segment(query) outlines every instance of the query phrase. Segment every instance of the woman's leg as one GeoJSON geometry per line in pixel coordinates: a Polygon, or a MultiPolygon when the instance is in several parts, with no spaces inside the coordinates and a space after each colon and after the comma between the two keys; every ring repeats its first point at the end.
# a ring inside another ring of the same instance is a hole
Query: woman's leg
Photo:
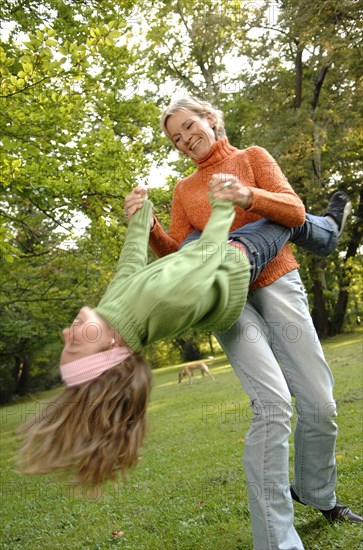
{"type": "Polygon", "coordinates": [[[273,284],[251,293],[250,300],[265,322],[270,328],[270,337],[271,347],[280,365],[291,393],[296,399],[297,421],[295,431],[295,465],[293,487],[301,501],[322,510],[332,509],[336,502],[335,490],[336,478],[335,445],[337,436],[336,413],[336,406],[333,395],[333,378],[314,328],[310,315],[306,295],[297,270],[294,270],[279,279],[273,284]]]}
{"type": "Polygon", "coordinates": [[[290,392],[282,372],[270,345],[270,330],[251,303],[248,301],[239,319],[230,330],[216,335],[223,348],[243,387],[250,397],[253,419],[250,429],[245,439],[245,448],[243,460],[248,490],[254,546],[255,550],[303,550],[303,545],[293,525],[293,504],[290,496],[289,463],[289,448],[288,439],[291,432],[290,420],[293,413],[290,392]]]}

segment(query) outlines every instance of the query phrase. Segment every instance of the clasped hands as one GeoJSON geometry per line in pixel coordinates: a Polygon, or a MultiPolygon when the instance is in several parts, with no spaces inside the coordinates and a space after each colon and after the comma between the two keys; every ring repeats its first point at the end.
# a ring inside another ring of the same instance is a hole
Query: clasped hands
{"type": "MultiPolygon", "coordinates": [[[[127,219],[128,223],[137,210],[141,209],[145,200],[148,198],[148,192],[147,188],[143,187],[136,187],[126,196],[124,210],[126,221],[127,219]]],[[[153,219],[151,223],[153,226],[153,219]]]]}
{"type": "Polygon", "coordinates": [[[219,174],[214,174],[211,178],[209,185],[211,196],[215,199],[220,199],[230,201],[242,208],[247,209],[252,205],[252,192],[250,188],[242,183],[235,175],[221,173],[219,174]]]}
{"type": "MultiPolygon", "coordinates": [[[[250,188],[240,182],[240,180],[235,176],[231,174],[213,174],[209,183],[209,187],[212,198],[226,200],[230,201],[242,208],[249,208],[252,204],[252,193],[250,188]]],[[[142,208],[144,202],[148,196],[148,190],[144,187],[136,187],[125,197],[125,216],[128,223],[136,211],[142,208]]],[[[154,217],[152,216],[150,221],[151,227],[153,227],[154,221],[154,217]]]]}

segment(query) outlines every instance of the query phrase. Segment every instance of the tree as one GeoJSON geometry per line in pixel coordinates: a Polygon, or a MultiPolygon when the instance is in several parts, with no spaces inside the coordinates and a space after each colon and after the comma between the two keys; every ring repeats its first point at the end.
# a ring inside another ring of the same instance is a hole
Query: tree
{"type": "Polygon", "coordinates": [[[362,111],[362,65],[356,62],[362,59],[361,39],[358,22],[362,14],[362,7],[349,1],[341,2],[330,0],[322,7],[303,4],[294,1],[282,2],[281,22],[288,34],[283,40],[295,54],[295,91],[294,110],[308,122],[303,125],[309,132],[304,131],[305,141],[309,145],[310,153],[303,158],[312,164],[306,166],[305,173],[299,182],[303,187],[302,193],[309,205],[324,200],[332,187],[338,185],[348,192],[355,208],[349,231],[343,239],[339,250],[344,252],[344,259],[335,254],[334,266],[330,264],[331,273],[337,273],[335,284],[339,289],[338,299],[334,298],[334,305],[329,303],[329,294],[325,292],[322,282],[326,276],[325,268],[326,262],[313,260],[312,289],[314,299],[313,316],[319,334],[335,334],[341,331],[348,302],[347,298],[351,275],[351,261],[357,256],[362,235],[362,195],[358,193],[362,183],[362,145],[359,128],[362,111]],[[317,276],[321,272],[324,277],[317,276]]]}
{"type": "MultiPolygon", "coordinates": [[[[40,357],[45,365],[45,343],[52,341],[59,351],[60,343],[55,327],[64,326],[85,301],[95,301],[108,281],[119,252],[125,229],[123,214],[123,197],[146,173],[150,160],[148,155],[152,147],[158,152],[157,107],[147,97],[138,95],[138,88],[130,87],[133,77],[131,69],[134,57],[128,44],[129,26],[127,18],[133,7],[123,2],[79,2],[70,4],[53,0],[40,3],[29,0],[21,3],[6,2],[2,8],[1,19],[8,32],[0,47],[2,82],[0,96],[0,135],[2,150],[0,213],[2,224],[0,243],[2,270],[0,284],[1,307],[0,314],[4,337],[0,353],[2,375],[7,381],[4,399],[13,393],[26,393],[36,375],[40,357]],[[75,221],[79,218],[89,224],[82,236],[77,235],[75,221]]],[[[48,349],[49,359],[55,360],[54,349],[48,349]]]]}

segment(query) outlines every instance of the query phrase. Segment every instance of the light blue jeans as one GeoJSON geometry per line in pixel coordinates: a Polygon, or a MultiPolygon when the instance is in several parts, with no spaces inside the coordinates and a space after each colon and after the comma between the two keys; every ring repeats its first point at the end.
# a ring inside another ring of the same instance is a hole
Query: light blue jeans
{"type": "Polygon", "coordinates": [[[304,548],[293,524],[293,504],[290,496],[289,463],[289,439],[293,411],[291,396],[295,396],[297,420],[294,436],[295,450],[294,478],[291,484],[301,501],[320,509],[331,509],[336,503],[335,491],[336,477],[335,448],[338,427],[335,422],[336,408],[332,392],[333,377],[327,364],[310,316],[307,299],[298,271],[294,269],[270,285],[250,292],[247,304],[239,319],[229,331],[216,335],[242,385],[250,397],[253,414],[252,424],[245,440],[243,463],[246,475],[255,550],[300,550],[304,548]]]}
{"type": "MultiPolygon", "coordinates": [[[[291,396],[295,396],[297,419],[295,431],[295,466],[292,484],[301,501],[321,509],[331,509],[336,503],[335,490],[336,477],[335,448],[337,429],[335,421],[336,408],[332,392],[333,380],[310,316],[306,295],[297,270],[293,270],[270,285],[251,292],[244,310],[239,319],[229,331],[216,335],[237,375],[250,398],[253,415],[252,425],[245,439],[245,451],[243,461],[246,475],[255,550],[300,550],[304,548],[293,524],[293,506],[290,494],[289,465],[289,439],[293,411],[291,396]]],[[[316,255],[326,256],[335,248],[338,237],[338,227],[328,218],[307,214],[305,224],[295,228],[287,228],[264,219],[244,226],[230,233],[230,237],[241,242],[247,251],[251,266],[251,282],[289,239],[316,255]]],[[[200,236],[197,231],[187,237],[183,244],[200,236]]]]}

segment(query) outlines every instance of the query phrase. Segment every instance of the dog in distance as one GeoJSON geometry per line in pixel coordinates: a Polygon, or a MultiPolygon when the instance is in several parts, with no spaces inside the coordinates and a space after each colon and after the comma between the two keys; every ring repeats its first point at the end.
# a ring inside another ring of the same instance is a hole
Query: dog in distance
{"type": "MultiPolygon", "coordinates": [[[[213,376],[209,370],[208,365],[204,361],[200,361],[186,365],[179,373],[178,380],[180,384],[185,376],[189,378],[189,384],[192,384],[192,378],[194,372],[199,370],[204,378],[207,374],[210,378],[214,380],[213,376]]],[[[210,359],[214,360],[213,358],[209,358],[210,359]]]]}

